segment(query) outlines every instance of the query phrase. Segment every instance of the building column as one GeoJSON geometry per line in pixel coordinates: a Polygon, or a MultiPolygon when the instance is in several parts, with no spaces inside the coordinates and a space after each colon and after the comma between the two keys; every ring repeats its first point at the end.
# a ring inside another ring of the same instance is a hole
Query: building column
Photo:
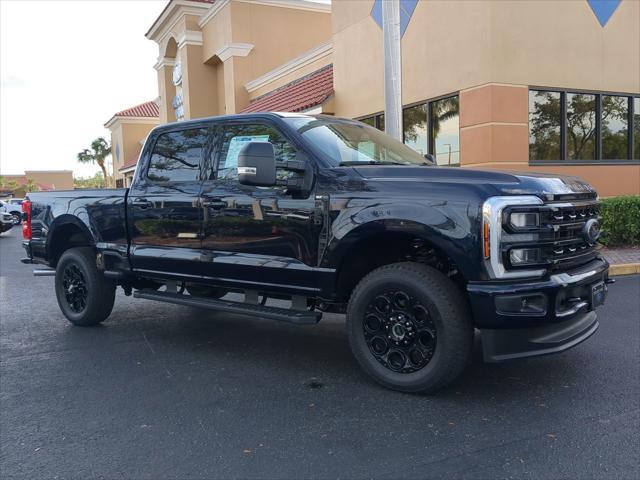
{"type": "Polygon", "coordinates": [[[203,49],[201,40],[193,40],[178,43],[178,57],[182,66],[182,87],[184,111],[184,119],[192,119],[222,114],[218,99],[218,88],[217,84],[218,78],[216,69],[221,65],[210,65],[203,62],[203,49]]]}
{"type": "Polygon", "coordinates": [[[460,91],[460,163],[461,167],[503,169],[526,169],[528,165],[528,86],[512,85],[492,83],[460,91]]]}
{"type": "Polygon", "coordinates": [[[175,87],[173,83],[173,70],[175,63],[175,59],[166,57],[159,60],[154,67],[158,73],[159,109],[159,116],[160,124],[176,121],[175,112],[172,106],[172,101],[175,95],[175,87]]]}

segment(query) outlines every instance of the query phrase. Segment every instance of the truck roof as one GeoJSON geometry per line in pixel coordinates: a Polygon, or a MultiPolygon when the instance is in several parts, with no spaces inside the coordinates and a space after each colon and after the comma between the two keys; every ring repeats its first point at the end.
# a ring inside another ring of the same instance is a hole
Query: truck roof
{"type": "Polygon", "coordinates": [[[250,113],[230,114],[226,115],[212,116],[163,124],[153,129],[155,131],[171,130],[177,126],[183,127],[193,125],[197,125],[211,121],[219,121],[258,118],[316,118],[325,116],[323,115],[311,115],[302,113],[288,112],[252,112],[250,113]]]}

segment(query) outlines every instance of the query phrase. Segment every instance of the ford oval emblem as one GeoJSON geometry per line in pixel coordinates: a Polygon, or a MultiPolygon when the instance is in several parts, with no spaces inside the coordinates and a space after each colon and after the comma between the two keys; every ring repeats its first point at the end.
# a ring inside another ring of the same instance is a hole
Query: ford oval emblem
{"type": "Polygon", "coordinates": [[[581,232],[582,237],[588,244],[593,245],[595,244],[600,236],[601,231],[600,226],[600,222],[596,219],[589,219],[585,224],[581,232]]]}

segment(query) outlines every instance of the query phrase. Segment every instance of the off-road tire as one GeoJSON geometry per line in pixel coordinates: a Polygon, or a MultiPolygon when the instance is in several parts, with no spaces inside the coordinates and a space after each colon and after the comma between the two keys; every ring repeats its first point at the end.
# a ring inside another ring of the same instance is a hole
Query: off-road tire
{"type": "Polygon", "coordinates": [[[62,312],[71,323],[78,326],[91,326],[99,324],[109,316],[114,305],[116,285],[113,281],[106,278],[97,270],[95,250],[90,247],[75,247],[65,251],[59,260],[56,269],[55,288],[58,304],[62,312]],[[68,269],[78,273],[84,284],[86,292],[86,298],[84,302],[84,308],[80,308],[77,304],[71,304],[67,297],[68,290],[65,290],[65,272],[68,269]]]}
{"type": "Polygon", "coordinates": [[[431,393],[443,388],[457,378],[468,364],[472,351],[474,331],[466,299],[455,284],[446,276],[434,268],[417,263],[403,262],[381,267],[371,272],[360,281],[353,291],[347,309],[347,326],[349,342],[355,358],[366,373],[377,382],[390,389],[406,392],[418,392],[431,393]],[[420,369],[408,373],[396,371],[382,364],[372,351],[365,337],[365,313],[374,300],[386,292],[400,290],[404,291],[425,306],[436,329],[437,338],[431,359],[420,369]]]}

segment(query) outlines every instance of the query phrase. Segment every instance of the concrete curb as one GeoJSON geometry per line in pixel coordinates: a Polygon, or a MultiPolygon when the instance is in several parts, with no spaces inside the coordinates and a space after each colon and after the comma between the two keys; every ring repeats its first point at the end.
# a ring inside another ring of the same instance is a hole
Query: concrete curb
{"type": "Polygon", "coordinates": [[[609,270],[609,274],[612,276],[640,274],[640,263],[630,263],[626,264],[614,264],[610,265],[609,270]]]}

